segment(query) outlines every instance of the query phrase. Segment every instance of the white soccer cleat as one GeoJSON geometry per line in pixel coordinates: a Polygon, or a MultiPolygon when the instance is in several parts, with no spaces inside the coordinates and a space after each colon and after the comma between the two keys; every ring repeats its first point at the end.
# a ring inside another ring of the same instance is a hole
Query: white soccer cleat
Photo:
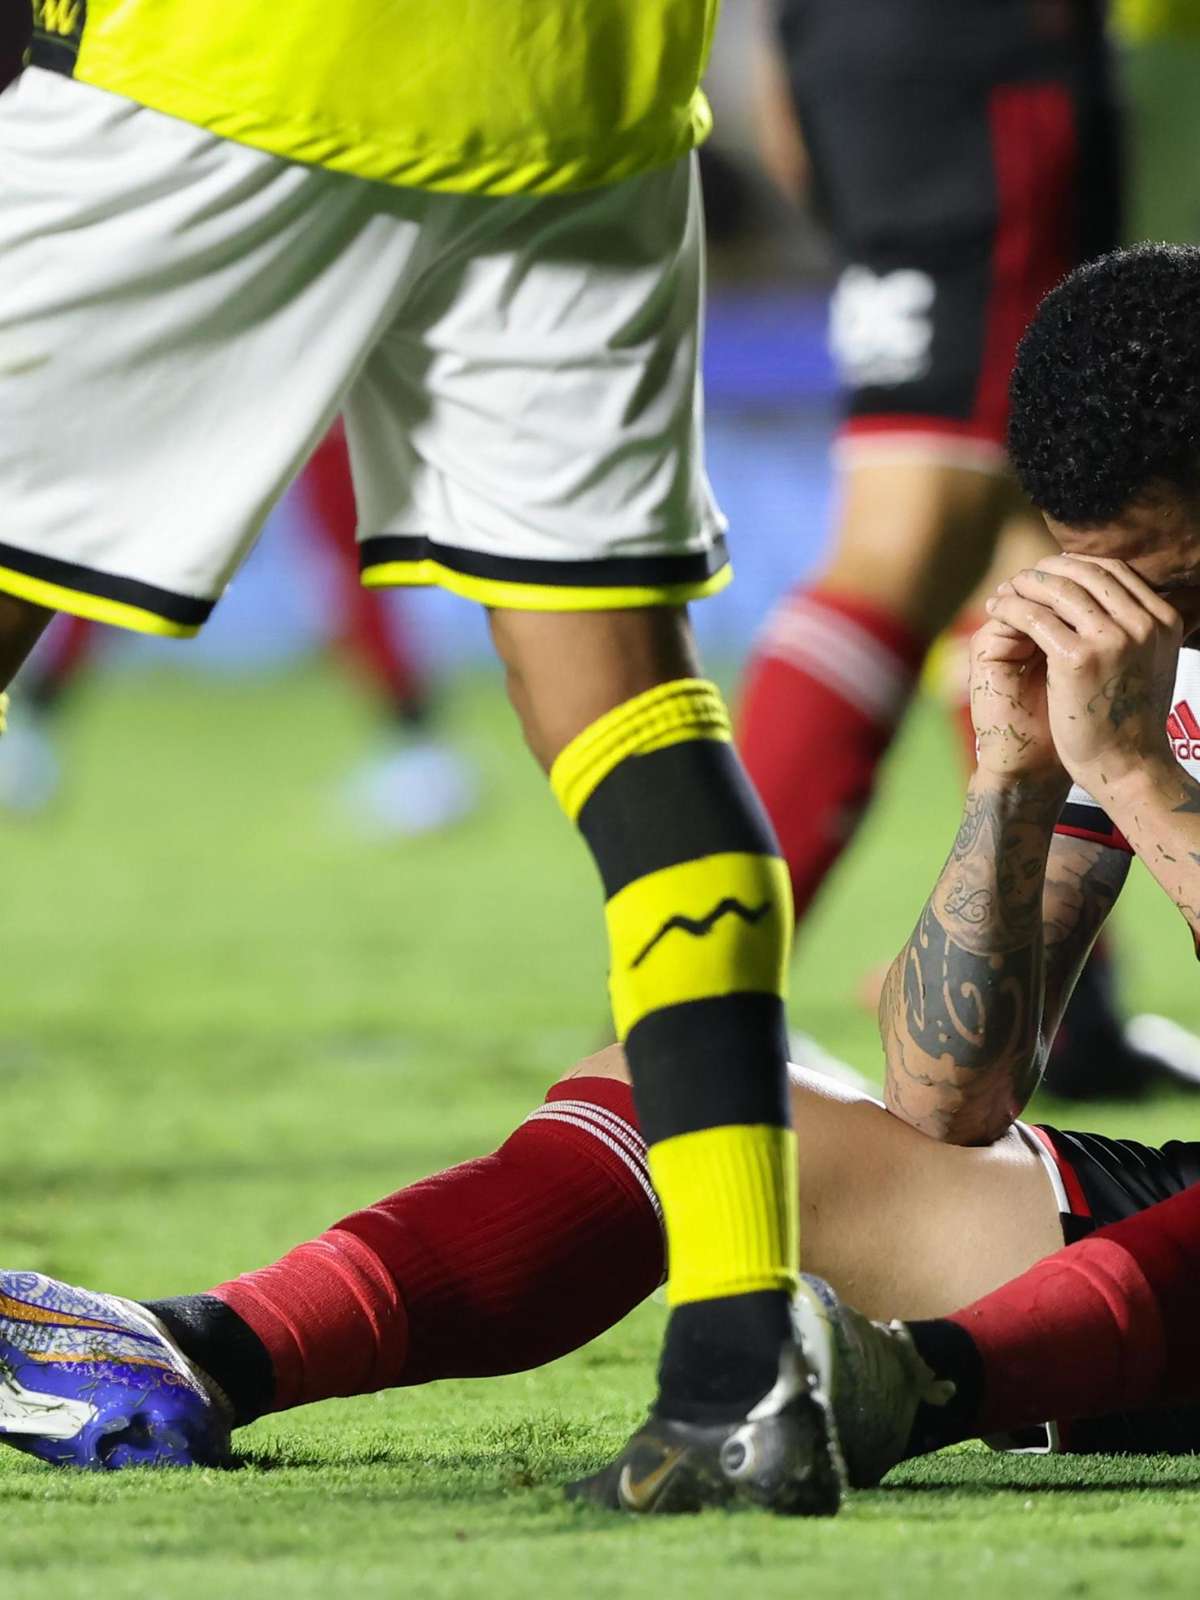
{"type": "Polygon", "coordinates": [[[1131,1049],[1157,1062],[1167,1076],[1182,1084],[1195,1088],[1200,1087],[1200,1037],[1166,1016],[1145,1012],[1130,1018],[1124,1029],[1124,1039],[1131,1049]]]}
{"type": "Polygon", "coordinates": [[[945,1404],[954,1395],[953,1383],[938,1379],[919,1354],[905,1325],[897,1320],[887,1324],[873,1321],[842,1301],[825,1280],[805,1273],[794,1301],[794,1315],[805,1354],[823,1391],[830,1396],[850,1486],[862,1488],[876,1486],[890,1469],[906,1458],[916,1412],[922,1403],[945,1404]]]}

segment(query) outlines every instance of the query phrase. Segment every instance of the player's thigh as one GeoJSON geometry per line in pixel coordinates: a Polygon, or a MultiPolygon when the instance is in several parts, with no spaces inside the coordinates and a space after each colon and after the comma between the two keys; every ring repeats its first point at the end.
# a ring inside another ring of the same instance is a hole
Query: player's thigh
{"type": "Polygon", "coordinates": [[[276,498],[328,423],[395,290],[394,223],[364,215],[369,187],[273,158],[59,75],[30,68],[0,100],[0,588],[29,600],[160,633],[190,634],[204,621],[276,498]]]}
{"type": "Polygon", "coordinates": [[[560,1082],[580,1077],[600,1077],[627,1083],[632,1081],[623,1046],[614,1043],[591,1055],[582,1059],[564,1075],[560,1082]]]}
{"type": "Polygon", "coordinates": [[[1058,547],[1048,531],[1043,520],[1015,490],[1011,502],[1003,517],[992,560],[986,573],[967,603],[969,610],[979,612],[1000,583],[1022,569],[1034,566],[1045,557],[1058,553],[1058,547]]]}
{"type": "Polygon", "coordinates": [[[880,459],[848,463],[840,473],[840,500],[832,546],[822,570],[822,582],[832,590],[861,595],[902,616],[913,630],[932,638],[948,624],[991,565],[1006,500],[1006,481],[1000,474],[952,464],[932,454],[888,461],[880,459]]]}
{"type": "Polygon", "coordinates": [[[584,194],[494,202],[428,195],[423,206],[427,252],[436,264],[410,296],[349,397],[345,415],[359,501],[364,575],[369,584],[435,583],[485,603],[532,741],[542,756],[630,693],[695,667],[682,606],[722,585],[728,576],[723,527],[704,474],[700,420],[699,351],[703,241],[695,165],[683,163],[584,194]]]}

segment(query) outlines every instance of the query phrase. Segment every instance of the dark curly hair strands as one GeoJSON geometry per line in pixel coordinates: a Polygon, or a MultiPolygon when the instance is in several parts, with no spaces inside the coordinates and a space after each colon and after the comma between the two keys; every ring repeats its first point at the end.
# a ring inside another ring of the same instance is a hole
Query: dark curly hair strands
{"type": "Polygon", "coordinates": [[[1166,492],[1200,502],[1200,246],[1144,244],[1105,255],[1073,272],[1044,298],[1019,347],[1011,384],[1009,451],[1022,486],[1039,508],[1064,524],[1085,528],[1113,520],[1132,505],[1151,502],[1166,492]]]}

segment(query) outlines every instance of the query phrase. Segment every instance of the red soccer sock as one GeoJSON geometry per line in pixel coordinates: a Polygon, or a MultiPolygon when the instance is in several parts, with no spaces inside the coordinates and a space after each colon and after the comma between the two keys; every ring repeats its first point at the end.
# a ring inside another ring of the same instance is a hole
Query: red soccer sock
{"type": "Polygon", "coordinates": [[[31,663],[26,689],[27,702],[37,711],[50,714],[85,671],[100,640],[101,631],[98,625],[86,619],[62,612],[50,625],[31,663]]]}
{"type": "Polygon", "coordinates": [[[745,764],[775,827],[791,875],[796,916],[800,918],[849,839],[872,792],[878,767],[908,704],[927,645],[898,618],[870,603],[816,589],[793,590],[771,616],[750,664],[742,695],[737,738],[745,764]]]}
{"type": "Polygon", "coordinates": [[[331,602],[338,645],[385,702],[410,720],[419,720],[428,707],[428,685],[399,615],[390,609],[381,593],[364,588],[359,580],[356,507],[347,446],[341,426],[334,427],[315,452],[301,478],[301,488],[312,513],[308,525],[316,540],[327,547],[333,561],[331,602]]]}
{"type": "Polygon", "coordinates": [[[603,1078],[575,1078],[555,1086],[549,1096],[495,1153],[423,1180],[350,1217],[276,1263],[211,1291],[251,1328],[266,1348],[275,1371],[275,1411],[323,1399],[450,1377],[487,1376],[532,1368],[576,1349],[616,1323],[655,1288],[664,1275],[665,1257],[661,1222],[627,1085],[603,1078]]]}
{"type": "Polygon", "coordinates": [[[952,1324],[967,1335],[982,1367],[982,1390],[975,1415],[958,1431],[969,1434],[1004,1431],[1054,1418],[1067,1421],[1193,1400],[1200,1396],[1200,1371],[1195,1358],[1196,1331],[1200,1317],[1200,1186],[1195,1186],[1126,1220],[1107,1227],[1036,1264],[1023,1275],[942,1322],[911,1325],[923,1354],[935,1347],[921,1333],[952,1324]]]}

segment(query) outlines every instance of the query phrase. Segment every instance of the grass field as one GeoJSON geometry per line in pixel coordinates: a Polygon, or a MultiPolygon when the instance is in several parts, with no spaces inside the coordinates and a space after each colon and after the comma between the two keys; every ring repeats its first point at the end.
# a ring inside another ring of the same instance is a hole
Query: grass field
{"type": "MultiPolygon", "coordinates": [[[[0,1260],[141,1297],[195,1289],[262,1262],[351,1209],[423,1173],[494,1146],[575,1056],[595,1046],[603,1021],[600,907],[589,864],[517,743],[494,681],[466,682],[451,711],[486,772],[487,810],[454,837],[414,847],[369,848],[339,830],[329,792],[368,734],[364,712],[335,679],[316,671],[256,685],[130,678],[96,689],[66,731],[73,792],[51,821],[3,828],[0,1089],[5,1146],[0,1173],[0,1260]]],[[[992,1600],[1025,1586],[1038,1596],[1195,1595],[1200,1564],[1200,1466],[1184,1462],[1032,1460],[961,1450],[897,1472],[884,1490],[855,1496],[836,1523],[796,1525],[745,1515],[634,1524],[566,1508],[557,1485],[616,1445],[644,1406],[663,1310],[651,1304],[593,1347],[548,1369],[503,1381],[443,1386],[327,1406],[261,1423],[241,1436],[242,1471],[87,1478],[57,1474],[14,1455],[0,1459],[0,1596],[90,1595],[489,1596],[811,1595],[923,1600],[934,1590],[992,1600]]],[[[893,953],[909,927],[953,829],[957,783],[949,739],[933,709],[922,709],[891,769],[882,807],[806,933],[799,953],[794,1020],[863,1067],[874,1064],[873,1024],[852,1005],[863,968],[893,953]]],[[[1129,999],[1200,1025],[1200,1000],[1188,935],[1141,881],[1122,907],[1129,999]]],[[[1200,1127],[1200,1102],[1160,1098],[1088,1117],[1091,1125],[1151,1138],[1200,1127]]]]}

